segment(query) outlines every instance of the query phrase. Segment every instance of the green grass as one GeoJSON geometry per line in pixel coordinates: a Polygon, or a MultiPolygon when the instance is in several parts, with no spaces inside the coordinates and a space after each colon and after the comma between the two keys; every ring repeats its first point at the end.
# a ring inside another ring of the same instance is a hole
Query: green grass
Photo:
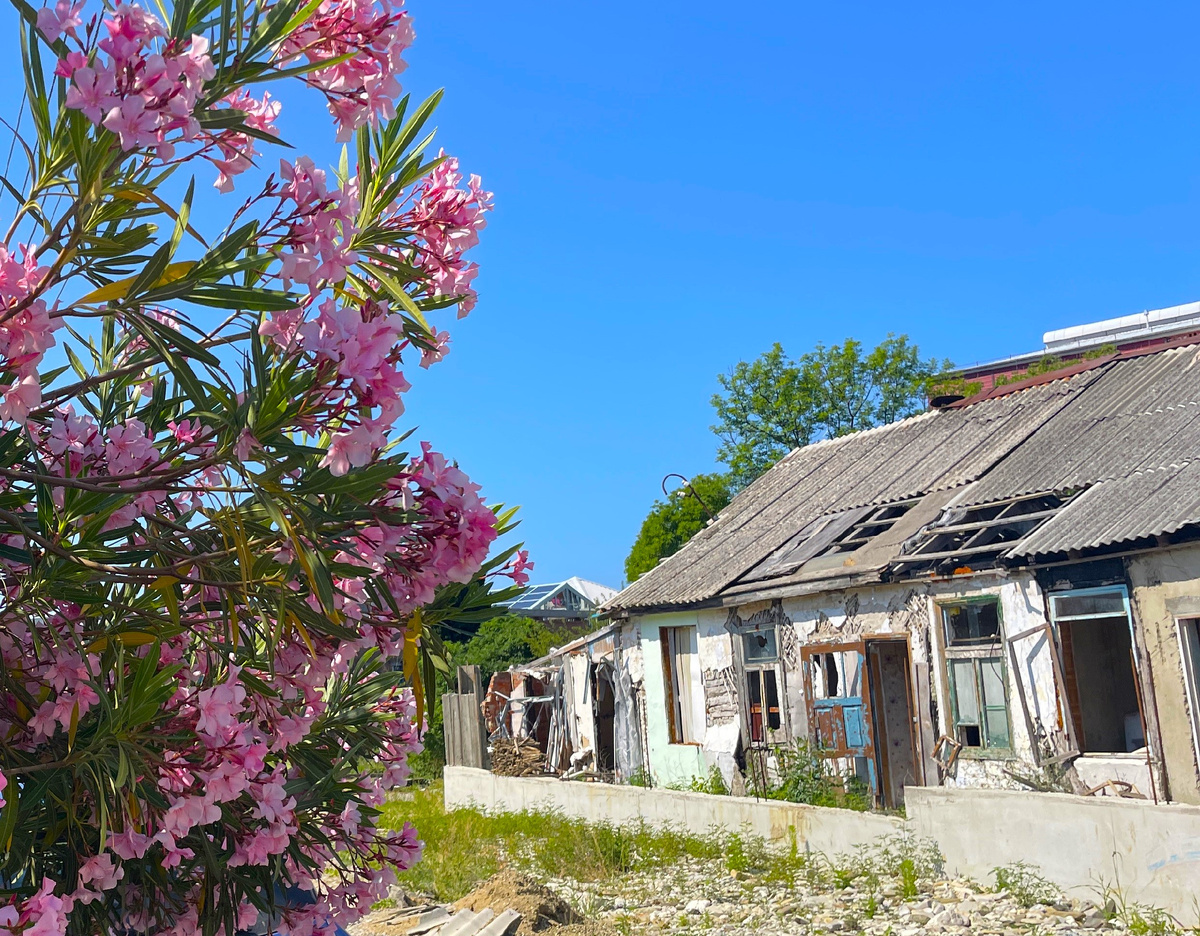
{"type": "Polygon", "coordinates": [[[724,854],[716,836],[694,837],[673,830],[653,829],[645,825],[624,827],[607,824],[590,824],[552,812],[536,812],[485,814],[473,809],[444,810],[441,783],[433,783],[428,789],[415,791],[412,800],[388,802],[383,808],[382,826],[396,829],[411,821],[426,844],[423,860],[401,876],[401,883],[412,890],[430,894],[444,901],[459,899],[506,864],[543,875],[568,876],[580,881],[605,881],[631,871],[669,866],[687,858],[718,859],[724,854]]]}
{"type": "Polygon", "coordinates": [[[668,869],[690,859],[719,862],[727,869],[757,880],[795,885],[800,880],[817,890],[853,884],[872,892],[883,879],[895,880],[913,891],[940,875],[941,858],[932,842],[901,833],[832,858],[803,851],[793,829],[786,846],[770,845],[763,838],[742,832],[714,831],[706,835],[691,835],[675,829],[635,825],[593,824],[552,812],[531,812],[486,814],[473,809],[444,810],[442,784],[435,783],[425,790],[414,790],[412,799],[391,801],[384,805],[381,825],[395,829],[411,821],[426,845],[423,859],[399,878],[407,890],[429,894],[441,901],[454,901],[507,865],[538,877],[566,877],[582,882],[608,882],[628,873],[668,869]]]}

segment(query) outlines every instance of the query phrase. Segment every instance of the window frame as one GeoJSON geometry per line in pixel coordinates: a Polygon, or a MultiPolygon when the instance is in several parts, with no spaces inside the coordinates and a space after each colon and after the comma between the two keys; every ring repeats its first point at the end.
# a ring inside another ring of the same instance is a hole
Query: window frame
{"type": "Polygon", "coordinates": [[[742,711],[743,727],[750,746],[759,747],[782,743],[787,739],[786,689],[778,623],[762,623],[757,625],[744,625],[733,630],[737,643],[737,655],[741,668],[741,690],[744,694],[744,703],[740,702],[739,707],[742,711]],[[775,653],[771,658],[749,660],[746,651],[746,640],[754,635],[768,633],[772,635],[775,653]],[[766,675],[771,674],[775,691],[775,705],[770,705],[766,675]],[[758,686],[758,703],[753,702],[752,686],[758,686]],[[758,708],[759,728],[755,731],[755,704],[758,708]],[[773,712],[778,725],[770,725],[773,712]]]}
{"type": "Polygon", "coordinates": [[[692,645],[694,636],[698,641],[698,631],[695,625],[665,626],[659,628],[664,684],[667,704],[666,711],[669,743],[679,745],[699,745],[691,708],[693,687],[691,669],[692,645]],[[681,634],[686,639],[686,646],[681,653],[680,646],[681,634]]]}
{"type": "Polygon", "coordinates": [[[950,722],[948,734],[961,746],[961,755],[979,758],[1010,758],[1013,752],[1013,728],[1005,631],[1002,603],[998,594],[942,600],[935,603],[940,625],[943,665],[950,722]],[[949,609],[966,605],[990,603],[995,606],[998,626],[997,634],[988,642],[954,644],[951,638],[952,632],[947,613],[949,609]],[[970,661],[977,709],[976,722],[963,721],[960,710],[958,679],[954,663],[970,661]],[[997,663],[1003,692],[1002,704],[988,703],[982,667],[986,661],[997,663]],[[993,743],[988,723],[988,711],[1003,711],[1007,744],[993,743]],[[963,744],[961,731],[962,727],[976,727],[979,732],[980,744],[976,746],[963,744]]]}
{"type": "Polygon", "coordinates": [[[1185,687],[1185,697],[1188,707],[1193,739],[1194,750],[1200,757],[1200,615],[1176,616],[1176,626],[1178,638],[1180,643],[1181,665],[1185,687]]]}

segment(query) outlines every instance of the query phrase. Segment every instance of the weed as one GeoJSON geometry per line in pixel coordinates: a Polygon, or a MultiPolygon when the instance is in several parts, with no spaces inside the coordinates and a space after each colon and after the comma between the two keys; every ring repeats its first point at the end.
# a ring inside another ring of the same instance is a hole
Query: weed
{"type": "Polygon", "coordinates": [[[604,823],[590,824],[552,812],[533,812],[486,814],[474,809],[444,810],[441,784],[433,784],[426,790],[415,791],[411,800],[389,801],[382,808],[381,826],[399,828],[411,821],[427,844],[423,859],[400,877],[403,886],[448,901],[459,899],[498,870],[507,861],[519,867],[582,881],[606,881],[638,869],[670,866],[688,857],[712,860],[722,856],[721,843],[716,836],[702,837],[687,835],[675,829],[654,829],[645,825],[619,826],[604,823]]]}
{"type": "Polygon", "coordinates": [[[794,887],[798,876],[809,869],[810,863],[808,855],[800,851],[795,827],[789,827],[788,831],[789,843],[787,852],[782,855],[773,855],[766,877],[767,881],[784,883],[789,887],[794,887]]]}
{"type": "Polygon", "coordinates": [[[898,875],[900,886],[900,896],[907,900],[916,897],[919,892],[917,871],[915,863],[910,857],[901,860],[898,869],[898,875]]]}
{"type": "Polygon", "coordinates": [[[863,916],[867,919],[873,919],[878,911],[878,904],[876,896],[873,892],[868,898],[863,909],[863,916]]]}
{"type": "Polygon", "coordinates": [[[829,760],[819,748],[803,740],[797,740],[789,747],[777,748],[778,781],[757,792],[762,797],[820,806],[848,808],[864,812],[870,808],[871,798],[866,784],[856,777],[839,777],[833,771],[829,760]]]}
{"type": "Polygon", "coordinates": [[[1178,922],[1172,915],[1160,908],[1136,905],[1131,906],[1125,922],[1129,932],[1134,936],[1170,936],[1180,930],[1178,922]]]}
{"type": "Polygon", "coordinates": [[[1062,898],[1062,892],[1057,886],[1042,876],[1033,865],[1023,861],[1013,863],[993,869],[997,890],[1005,890],[1023,907],[1028,908],[1038,904],[1052,904],[1062,898]]]}
{"type": "Polygon", "coordinates": [[[651,787],[650,776],[644,767],[639,765],[635,771],[630,776],[627,781],[628,785],[646,788],[651,787]]]}

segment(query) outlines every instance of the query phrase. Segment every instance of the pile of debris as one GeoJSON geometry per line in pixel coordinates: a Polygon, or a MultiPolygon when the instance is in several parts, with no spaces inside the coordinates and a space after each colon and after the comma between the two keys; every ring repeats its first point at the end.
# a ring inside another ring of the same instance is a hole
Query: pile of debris
{"type": "Polygon", "coordinates": [[[606,924],[595,921],[587,922],[562,898],[529,876],[508,870],[495,875],[452,906],[413,901],[401,893],[400,902],[405,906],[377,911],[370,914],[351,928],[352,936],[536,936],[612,936],[613,930],[606,924]]]}
{"type": "Polygon", "coordinates": [[[492,772],[496,775],[518,777],[539,776],[545,773],[545,763],[546,755],[534,743],[517,741],[510,739],[499,739],[495,741],[490,754],[492,772]]]}

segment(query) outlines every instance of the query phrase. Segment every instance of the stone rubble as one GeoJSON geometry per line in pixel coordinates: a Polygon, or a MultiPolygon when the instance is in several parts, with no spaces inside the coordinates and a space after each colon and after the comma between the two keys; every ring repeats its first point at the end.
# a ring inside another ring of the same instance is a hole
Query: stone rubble
{"type": "Polygon", "coordinates": [[[690,859],[670,869],[631,873],[611,882],[589,883],[554,877],[543,882],[585,916],[622,934],[705,934],[709,936],[773,936],[834,933],[843,936],[914,936],[939,933],[957,936],[1124,936],[1122,924],[1088,899],[1064,899],[1051,906],[1024,907],[1008,892],[992,892],[975,881],[946,879],[922,884],[920,894],[905,900],[897,883],[839,887],[827,881],[806,880],[802,872],[791,887],[785,881],[769,881],[748,872],[729,872],[721,862],[690,859]]]}

